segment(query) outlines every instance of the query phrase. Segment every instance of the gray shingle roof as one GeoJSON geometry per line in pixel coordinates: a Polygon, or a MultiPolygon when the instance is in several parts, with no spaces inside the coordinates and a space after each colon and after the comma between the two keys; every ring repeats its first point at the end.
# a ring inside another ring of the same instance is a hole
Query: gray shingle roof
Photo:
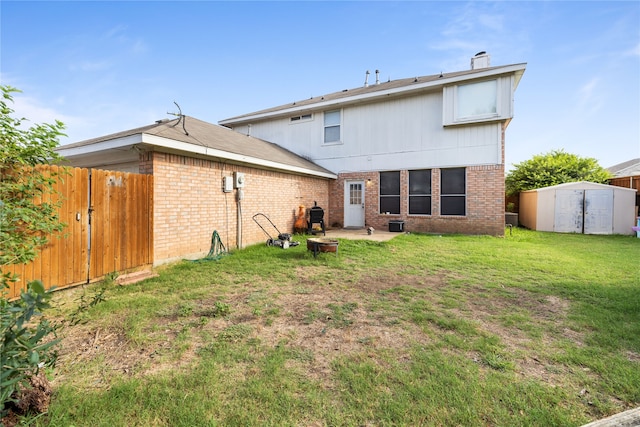
{"type": "Polygon", "coordinates": [[[522,66],[525,64],[516,64],[508,66],[498,66],[455,72],[407,78],[395,80],[391,80],[377,84],[371,83],[367,86],[363,86],[351,89],[345,89],[341,91],[294,102],[225,119],[218,123],[226,123],[241,122],[244,118],[266,114],[275,113],[293,108],[302,109],[305,107],[312,109],[315,104],[355,97],[362,95],[375,95],[376,92],[381,92],[396,89],[405,88],[409,88],[431,82],[435,82],[442,81],[443,83],[452,79],[468,76],[470,77],[482,73],[500,72],[501,69],[505,69],[516,66],[522,66]]]}
{"type": "Polygon", "coordinates": [[[627,176],[636,175],[640,174],[640,158],[636,158],[622,163],[617,164],[606,169],[616,176],[627,176]]]}
{"type": "MultiPolygon", "coordinates": [[[[293,167],[300,168],[324,174],[334,175],[333,173],[310,161],[276,144],[236,132],[227,128],[199,120],[189,116],[185,116],[183,122],[178,119],[159,121],[153,124],[58,147],[58,150],[76,149],[85,147],[87,152],[91,152],[93,147],[100,143],[136,135],[150,135],[190,144],[195,148],[205,147],[221,152],[244,156],[293,167]]],[[[143,143],[153,145],[153,143],[145,142],[143,143]]]]}

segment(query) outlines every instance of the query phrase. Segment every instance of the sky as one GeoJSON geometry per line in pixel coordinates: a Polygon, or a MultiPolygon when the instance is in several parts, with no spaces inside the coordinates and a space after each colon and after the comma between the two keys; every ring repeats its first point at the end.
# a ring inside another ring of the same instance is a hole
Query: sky
{"type": "Polygon", "coordinates": [[[62,145],[150,124],[178,112],[177,103],[184,114],[213,123],[230,117],[363,85],[366,71],[380,70],[381,81],[467,70],[472,56],[483,50],[490,54],[492,66],[527,63],[527,68],[515,94],[515,115],[506,132],[506,169],[537,155],[559,150],[596,159],[603,168],[640,157],[640,1],[411,1],[407,2],[355,1],[220,2],[216,1],[1,1],[0,6],[0,84],[19,88],[23,93],[13,95],[15,115],[28,118],[33,123],[65,122],[67,136],[60,139],[62,145]]]}

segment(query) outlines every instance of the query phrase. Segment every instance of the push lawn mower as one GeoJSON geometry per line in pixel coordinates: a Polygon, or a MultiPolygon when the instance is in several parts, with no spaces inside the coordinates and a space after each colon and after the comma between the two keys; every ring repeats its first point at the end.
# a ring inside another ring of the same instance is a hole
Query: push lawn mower
{"type": "Polygon", "coordinates": [[[266,244],[268,246],[276,246],[285,249],[290,248],[288,247],[298,246],[301,242],[291,241],[291,234],[287,233],[281,233],[272,221],[265,215],[261,213],[256,213],[252,218],[256,223],[264,232],[268,237],[266,244]],[[266,222],[268,222],[273,229],[277,232],[277,239],[273,237],[265,228],[269,226],[267,226],[266,222]],[[265,226],[264,226],[259,222],[261,221],[265,222],[265,226]]]}

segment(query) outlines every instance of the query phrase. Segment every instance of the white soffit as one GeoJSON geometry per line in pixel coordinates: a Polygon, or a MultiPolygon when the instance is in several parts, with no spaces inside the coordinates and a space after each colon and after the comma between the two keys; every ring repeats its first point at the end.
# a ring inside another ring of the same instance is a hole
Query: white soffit
{"type": "Polygon", "coordinates": [[[64,157],[69,157],[88,154],[96,152],[104,151],[129,147],[142,142],[142,134],[136,134],[120,138],[113,139],[91,144],[66,148],[64,145],[57,147],[56,152],[64,157]]]}

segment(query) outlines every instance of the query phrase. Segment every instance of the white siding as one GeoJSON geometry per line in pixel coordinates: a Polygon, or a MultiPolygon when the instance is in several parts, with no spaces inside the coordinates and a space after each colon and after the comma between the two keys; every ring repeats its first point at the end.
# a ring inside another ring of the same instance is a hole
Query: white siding
{"type": "MultiPolygon", "coordinates": [[[[397,98],[382,102],[345,107],[342,111],[342,140],[340,144],[327,145],[323,143],[323,115],[321,111],[315,112],[312,120],[292,123],[286,118],[251,124],[250,131],[252,136],[276,143],[311,160],[335,173],[361,171],[390,170],[468,165],[501,164],[501,124],[497,122],[476,124],[472,126],[443,127],[443,95],[440,91],[406,98],[397,98]]],[[[249,133],[249,127],[243,126],[234,129],[242,133],[249,133]]]]}

